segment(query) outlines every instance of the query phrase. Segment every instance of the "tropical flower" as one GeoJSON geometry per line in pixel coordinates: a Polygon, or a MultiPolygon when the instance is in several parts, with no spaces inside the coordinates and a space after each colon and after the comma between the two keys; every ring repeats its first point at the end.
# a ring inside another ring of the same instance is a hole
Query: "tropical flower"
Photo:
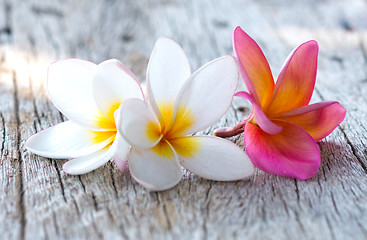
{"type": "MultiPolygon", "coordinates": [[[[130,147],[117,133],[114,114],[115,110],[119,108],[122,102],[131,97],[143,99],[143,94],[139,84],[135,77],[123,64],[116,60],[108,60],[98,65],[87,61],[76,59],[68,59],[54,62],[49,66],[47,88],[49,96],[58,110],[66,116],[69,120],[56,125],[32,136],[26,141],[25,145],[28,150],[38,155],[50,158],[61,158],[72,159],[64,164],[63,170],[70,174],[82,174],[93,170],[103,165],[115,155],[115,159],[126,158],[130,147]]],[[[125,165],[118,165],[121,171],[125,165]]]]}
{"type": "Polygon", "coordinates": [[[239,92],[235,95],[247,99],[252,103],[253,109],[250,117],[232,128],[216,129],[215,135],[225,137],[234,135],[244,131],[244,142],[246,151],[255,166],[268,173],[300,179],[307,179],[316,174],[320,164],[320,152],[316,142],[328,136],[345,118],[346,110],[337,101],[325,101],[309,105],[315,83],[317,67],[318,45],[316,41],[309,41],[300,45],[290,54],[283,67],[275,85],[269,65],[263,53],[254,40],[239,27],[234,30],[233,41],[234,52],[240,67],[240,72],[249,92],[239,92]]]}
{"type": "MultiPolygon", "coordinates": [[[[252,165],[246,154],[236,145],[229,141],[211,136],[189,136],[193,133],[207,128],[219,120],[230,106],[238,83],[238,69],[235,59],[231,56],[226,56],[215,60],[207,64],[191,75],[189,63],[181,47],[171,40],[166,38],[160,38],[156,43],[149,62],[147,72],[147,87],[149,103],[139,99],[128,99],[122,105],[119,111],[120,117],[117,124],[118,131],[132,147],[128,159],[130,172],[133,178],[149,190],[164,190],[175,186],[182,177],[182,166],[201,177],[214,180],[227,181],[238,180],[250,176],[254,170],[252,165]]],[[[124,160],[120,159],[122,166],[124,160]]]]}

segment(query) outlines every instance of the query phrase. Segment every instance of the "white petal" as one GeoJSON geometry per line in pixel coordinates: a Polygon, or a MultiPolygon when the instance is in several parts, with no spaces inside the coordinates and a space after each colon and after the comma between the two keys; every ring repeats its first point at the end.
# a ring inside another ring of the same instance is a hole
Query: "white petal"
{"type": "Polygon", "coordinates": [[[95,130],[108,129],[114,128],[113,123],[110,125],[108,120],[99,110],[95,102],[92,90],[92,77],[97,65],[87,61],[76,59],[69,59],[55,62],[50,65],[48,71],[48,79],[47,86],[49,95],[56,108],[72,121],[82,126],[85,126],[95,130]]]}
{"type": "Polygon", "coordinates": [[[130,151],[130,144],[127,143],[120,135],[121,134],[117,134],[114,144],[116,143],[116,148],[114,156],[114,161],[118,169],[122,172],[125,170],[126,165],[130,151]]]}
{"type": "MultiPolygon", "coordinates": [[[[118,133],[116,135],[116,140],[115,138],[114,145],[116,142],[116,150],[113,158],[114,158],[115,165],[116,165],[120,172],[122,172],[125,170],[128,159],[128,154],[129,156],[131,146],[130,145],[121,135],[122,134],[118,133]]],[[[114,115],[116,123],[116,125],[118,125],[120,121],[120,112],[121,111],[117,110],[114,115]]]]}
{"type": "Polygon", "coordinates": [[[28,150],[40,156],[52,158],[72,158],[87,155],[97,151],[103,148],[115,139],[115,132],[99,132],[86,129],[79,126],[70,121],[66,121],[44,130],[32,136],[26,141],[25,145],[28,150]]]}
{"type": "Polygon", "coordinates": [[[170,114],[172,114],[173,107],[178,93],[183,84],[189,77],[191,73],[190,66],[187,58],[181,47],[177,43],[170,39],[166,38],[159,38],[156,43],[150,58],[147,71],[147,88],[149,96],[149,99],[156,114],[163,128],[164,126],[160,110],[167,107],[172,106],[170,114]]]}
{"type": "Polygon", "coordinates": [[[108,146],[94,153],[81,157],[72,159],[67,162],[63,165],[63,170],[67,173],[73,175],[78,175],[87,173],[92,171],[103,165],[109,161],[113,156],[116,149],[117,148],[112,146],[108,146]]]}
{"type": "Polygon", "coordinates": [[[233,95],[237,87],[238,79],[238,68],[235,59],[231,56],[225,56],[212,61],[205,65],[195,72],[189,80],[185,84],[179,93],[178,100],[175,106],[176,117],[173,124],[183,125],[182,120],[185,121],[186,128],[180,131],[184,135],[202,130],[216,123],[226,112],[232,103],[233,95]]]}
{"type": "Polygon", "coordinates": [[[99,109],[105,116],[114,121],[114,113],[116,109],[120,106],[123,101],[129,98],[136,98],[143,99],[143,94],[139,83],[133,74],[122,63],[117,60],[112,59],[103,62],[97,66],[93,79],[92,87],[95,100],[99,109]]]}
{"type": "Polygon", "coordinates": [[[160,126],[156,116],[150,105],[143,101],[139,99],[128,99],[123,103],[121,107],[118,111],[119,115],[117,118],[118,121],[116,126],[120,134],[124,137],[126,141],[134,147],[142,148],[146,149],[155,146],[160,140],[162,136],[160,130],[160,126]]]}
{"type": "Polygon", "coordinates": [[[146,149],[138,149],[133,147],[129,156],[129,166],[130,172],[134,179],[148,189],[154,191],[166,190],[174,186],[179,182],[182,177],[182,169],[177,162],[177,157],[167,143],[165,151],[172,151],[165,156],[155,153],[152,149],[144,150],[146,149]]]}
{"type": "Polygon", "coordinates": [[[170,142],[178,155],[182,166],[195,174],[207,179],[222,181],[232,181],[242,179],[250,176],[254,173],[254,168],[248,156],[243,150],[233,143],[225,139],[208,136],[192,136],[188,137],[178,138],[170,142]]]}

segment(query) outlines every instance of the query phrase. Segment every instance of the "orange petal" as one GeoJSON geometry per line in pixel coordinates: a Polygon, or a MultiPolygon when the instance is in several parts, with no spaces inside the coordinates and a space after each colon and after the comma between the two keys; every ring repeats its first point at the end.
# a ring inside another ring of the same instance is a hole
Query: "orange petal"
{"type": "Polygon", "coordinates": [[[316,41],[309,41],[302,44],[291,53],[284,65],[279,76],[269,105],[264,108],[267,115],[270,116],[270,115],[288,111],[308,104],[311,98],[315,83],[317,67],[318,45],[316,41]]]}
{"type": "Polygon", "coordinates": [[[241,75],[249,91],[256,101],[258,105],[265,106],[269,100],[272,94],[274,87],[274,82],[270,68],[268,63],[262,51],[255,41],[248,35],[239,27],[234,30],[233,37],[233,42],[234,54],[238,61],[241,75]]]}
{"type": "Polygon", "coordinates": [[[321,140],[327,136],[344,120],[346,113],[346,109],[337,102],[335,101],[326,101],[318,103],[301,107],[285,113],[283,113],[276,118],[276,119],[288,121],[293,123],[303,128],[317,141],[321,140]]]}

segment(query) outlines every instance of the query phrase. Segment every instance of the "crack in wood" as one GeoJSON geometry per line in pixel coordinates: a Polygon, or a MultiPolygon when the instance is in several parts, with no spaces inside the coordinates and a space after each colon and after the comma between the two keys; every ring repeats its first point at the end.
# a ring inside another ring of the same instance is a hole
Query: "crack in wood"
{"type": "Polygon", "coordinates": [[[298,211],[294,211],[296,221],[300,227],[302,232],[305,233],[306,233],[306,231],[301,219],[300,218],[300,213],[299,215],[298,211]]]}
{"type": "Polygon", "coordinates": [[[335,211],[337,214],[338,215],[340,215],[338,208],[336,204],[336,203],[333,192],[330,192],[331,196],[331,198],[335,211]]]}
{"type": "MultiPolygon", "coordinates": [[[[348,137],[344,129],[339,125],[337,128],[340,130],[346,140],[347,143],[351,149],[353,154],[356,158],[357,160],[360,164],[365,173],[367,173],[367,167],[365,163],[363,161],[361,157],[359,157],[358,151],[357,151],[352,143],[348,137]]],[[[315,90],[318,95],[321,99],[323,101],[325,101],[320,91],[316,88],[315,89],[315,90]]],[[[329,168],[328,163],[326,163],[326,165],[329,169],[330,172],[330,166],[329,168]]]]}
{"type": "Polygon", "coordinates": [[[55,8],[50,6],[48,7],[43,7],[35,5],[34,4],[31,8],[31,9],[35,14],[42,15],[47,15],[59,18],[63,18],[64,17],[64,13],[61,11],[55,8]]]}
{"type": "Polygon", "coordinates": [[[315,87],[314,90],[319,97],[320,97],[321,101],[325,101],[325,100],[320,91],[315,87]]]}
{"type": "Polygon", "coordinates": [[[360,46],[361,51],[364,59],[365,63],[367,63],[367,50],[364,45],[362,39],[361,39],[359,44],[360,46]]]}
{"type": "Polygon", "coordinates": [[[36,117],[36,120],[33,121],[33,125],[35,132],[36,133],[37,133],[42,129],[41,120],[41,119],[39,115],[37,106],[33,89],[32,79],[30,77],[29,79],[29,85],[31,97],[34,100],[32,101],[33,107],[33,111],[36,117]],[[39,126],[39,130],[37,127],[36,121],[37,122],[39,126]]]}
{"type": "Polygon", "coordinates": [[[20,149],[21,140],[20,127],[21,121],[20,123],[19,108],[19,101],[17,81],[17,76],[15,70],[12,73],[13,86],[14,108],[15,115],[16,121],[16,132],[17,130],[16,137],[16,156],[18,161],[17,174],[17,184],[19,195],[18,193],[17,207],[19,212],[20,220],[20,232],[19,239],[24,240],[26,231],[25,230],[27,221],[25,213],[24,194],[25,190],[24,187],[24,183],[23,168],[24,168],[21,154],[20,149]]]}
{"type": "MultiPolygon", "coordinates": [[[[321,183],[320,178],[318,178],[317,181],[318,184],[320,189],[320,193],[322,194],[323,190],[321,183]]],[[[325,181],[326,179],[325,170],[326,169],[322,168],[321,167],[322,175],[324,178],[325,181]]]]}
{"type": "MultiPolygon", "coordinates": [[[[286,213],[288,217],[290,216],[289,211],[287,204],[287,203],[284,199],[282,195],[283,194],[278,194],[279,197],[284,207],[286,213]]],[[[275,197],[275,194],[274,195],[275,197]]]]}
{"type": "Polygon", "coordinates": [[[60,186],[60,190],[63,198],[65,202],[66,203],[67,203],[67,199],[65,195],[64,184],[63,185],[61,174],[57,164],[56,160],[52,159],[50,160],[53,161],[54,165],[53,163],[55,169],[57,173],[58,181],[60,186]]]}
{"type": "Polygon", "coordinates": [[[91,192],[91,196],[93,203],[93,205],[96,211],[100,210],[99,209],[98,203],[96,199],[96,194],[95,196],[94,192],[91,192]]]}
{"type": "Polygon", "coordinates": [[[0,112],[0,116],[2,125],[2,135],[1,150],[1,154],[4,155],[5,142],[6,132],[5,124],[5,120],[3,116],[2,112],[0,112]]]}
{"type": "Polygon", "coordinates": [[[118,191],[116,185],[114,176],[113,171],[113,166],[114,165],[110,164],[110,175],[112,183],[113,188],[115,193],[115,197],[118,198],[118,191]]]}
{"type": "Polygon", "coordinates": [[[92,224],[93,228],[96,233],[97,233],[98,239],[104,239],[102,233],[99,231],[97,226],[94,220],[93,219],[92,224]]]}
{"type": "Polygon", "coordinates": [[[79,175],[77,176],[80,183],[82,187],[84,193],[86,193],[86,188],[81,178],[81,175],[79,175]]]}
{"type": "Polygon", "coordinates": [[[346,68],[344,66],[344,62],[343,58],[342,58],[338,56],[334,55],[335,56],[331,56],[330,60],[337,62],[342,68],[346,68]]]}
{"type": "Polygon", "coordinates": [[[205,195],[205,200],[206,204],[205,209],[205,217],[204,219],[202,229],[203,227],[203,239],[208,239],[208,232],[207,221],[209,218],[209,213],[210,197],[210,193],[212,189],[213,185],[213,181],[210,181],[208,189],[205,195]]]}
{"type": "Polygon", "coordinates": [[[367,236],[367,231],[365,227],[360,223],[361,222],[357,220],[356,222],[364,236],[367,236]]]}
{"type": "Polygon", "coordinates": [[[333,230],[333,225],[331,224],[329,219],[328,216],[325,216],[326,224],[327,222],[328,229],[331,235],[331,239],[336,239],[335,234],[333,230]]]}
{"type": "MultiPolygon", "coordinates": [[[[37,121],[40,127],[41,128],[42,128],[41,119],[38,113],[38,111],[35,101],[35,99],[33,99],[33,103],[34,111],[36,117],[36,121],[37,121]]],[[[36,127],[36,124],[34,124],[35,129],[35,133],[39,132],[38,131],[36,127]]]]}
{"type": "Polygon", "coordinates": [[[338,127],[346,140],[347,143],[351,149],[353,154],[357,160],[360,164],[364,172],[367,174],[367,167],[365,163],[364,162],[361,157],[360,158],[358,152],[354,146],[351,142],[346,133],[345,134],[345,130],[342,127],[338,126],[338,127]]]}
{"type": "Polygon", "coordinates": [[[300,204],[300,195],[298,185],[298,180],[296,179],[294,179],[295,188],[295,192],[297,197],[297,203],[300,204]]]}
{"type": "Polygon", "coordinates": [[[166,205],[163,201],[162,208],[163,206],[163,211],[166,219],[167,225],[167,230],[170,230],[168,231],[172,230],[172,225],[167,209],[166,205]]]}
{"type": "Polygon", "coordinates": [[[59,116],[62,122],[65,122],[66,120],[63,114],[59,111],[59,116]]]}
{"type": "Polygon", "coordinates": [[[10,37],[12,37],[13,31],[11,22],[12,8],[10,3],[9,2],[5,2],[4,5],[5,24],[5,26],[1,29],[0,30],[0,35],[3,34],[5,34],[9,36],[10,37]]]}
{"type": "Polygon", "coordinates": [[[53,46],[53,47],[55,51],[56,57],[59,58],[60,56],[60,50],[59,43],[58,45],[54,38],[53,33],[52,35],[51,30],[48,25],[46,25],[43,21],[42,24],[43,22],[42,26],[45,33],[48,37],[49,40],[53,46]]]}
{"type": "Polygon", "coordinates": [[[120,223],[116,221],[113,215],[112,214],[111,210],[107,207],[106,209],[107,215],[111,222],[117,224],[118,226],[118,228],[124,240],[125,239],[129,239],[129,237],[126,232],[123,224],[120,223]]]}
{"type": "Polygon", "coordinates": [[[54,222],[53,226],[54,224],[56,234],[59,235],[60,235],[60,233],[56,218],[56,214],[54,211],[52,214],[53,220],[53,224],[54,222]]]}
{"type": "Polygon", "coordinates": [[[73,196],[72,201],[75,207],[78,217],[80,217],[80,210],[78,205],[74,197],[73,196]]]}
{"type": "MultiPolygon", "coordinates": [[[[64,186],[59,168],[57,163],[56,160],[52,159],[49,160],[53,162],[53,165],[56,171],[58,180],[60,187],[61,194],[65,203],[67,203],[67,199],[65,195],[65,191],[64,186]]],[[[38,123],[40,127],[41,130],[42,128],[41,119],[38,112],[38,108],[34,96],[31,79],[29,79],[30,84],[30,88],[31,98],[33,98],[32,105],[33,103],[33,111],[36,117],[38,123]]],[[[34,122],[35,133],[39,132],[37,130],[37,128],[35,122],[36,121],[32,121],[34,122]]]]}
{"type": "Polygon", "coordinates": [[[0,34],[5,34],[11,36],[12,32],[12,29],[9,27],[7,26],[0,29],[0,34]]]}
{"type": "Polygon", "coordinates": [[[135,196],[137,196],[137,192],[135,184],[136,183],[131,181],[133,190],[134,190],[135,196]]]}

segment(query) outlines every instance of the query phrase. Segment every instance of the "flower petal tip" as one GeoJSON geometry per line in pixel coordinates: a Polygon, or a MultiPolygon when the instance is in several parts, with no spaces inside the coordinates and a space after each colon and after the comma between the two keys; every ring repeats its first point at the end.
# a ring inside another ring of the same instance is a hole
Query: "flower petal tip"
{"type": "Polygon", "coordinates": [[[81,175],[86,173],[90,171],[87,171],[83,169],[75,169],[72,167],[69,166],[71,165],[70,162],[74,159],[70,159],[70,160],[63,164],[63,169],[62,169],[66,174],[73,175],[81,175]]]}
{"type": "Polygon", "coordinates": [[[340,117],[340,122],[339,124],[344,121],[344,120],[346,116],[347,111],[346,108],[344,108],[339,102],[338,104],[339,108],[338,106],[340,117]]]}
{"type": "Polygon", "coordinates": [[[237,35],[238,34],[246,34],[248,37],[248,34],[239,26],[237,26],[233,32],[233,36],[237,35]]]}
{"type": "Polygon", "coordinates": [[[67,173],[65,174],[76,175],[72,173],[74,172],[72,170],[71,172],[68,166],[68,161],[65,163],[64,163],[62,168],[63,172],[67,173]]]}
{"type": "Polygon", "coordinates": [[[319,49],[319,45],[317,41],[315,40],[310,40],[306,42],[301,45],[306,45],[314,48],[318,51],[319,49]]]}
{"type": "Polygon", "coordinates": [[[219,137],[225,138],[227,134],[226,134],[229,130],[231,128],[227,127],[222,127],[224,128],[219,128],[214,130],[213,133],[214,136],[219,137]]]}
{"type": "Polygon", "coordinates": [[[234,127],[227,127],[219,128],[214,130],[213,135],[217,137],[224,138],[235,136],[239,134],[243,133],[244,129],[244,127],[246,123],[242,122],[241,122],[234,127]]]}
{"type": "Polygon", "coordinates": [[[113,158],[116,166],[121,173],[123,173],[126,168],[127,162],[128,161],[123,161],[125,160],[121,159],[116,153],[113,158]]]}

